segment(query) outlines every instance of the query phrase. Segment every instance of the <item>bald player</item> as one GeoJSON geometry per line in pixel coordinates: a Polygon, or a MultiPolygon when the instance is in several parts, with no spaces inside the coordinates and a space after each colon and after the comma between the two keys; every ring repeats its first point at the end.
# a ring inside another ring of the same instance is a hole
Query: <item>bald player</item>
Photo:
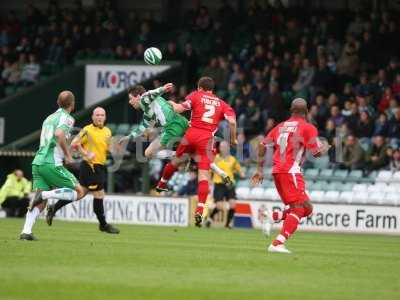
{"type": "Polygon", "coordinates": [[[72,163],[72,157],[67,142],[74,124],[74,120],[71,114],[75,107],[75,98],[72,92],[68,91],[63,91],[58,96],[57,103],[59,108],[53,113],[46,118],[42,125],[39,150],[37,152],[32,163],[33,190],[37,192],[28,209],[24,226],[19,239],[28,241],[37,240],[32,233],[32,229],[38,216],[45,206],[48,198],[62,200],[68,203],[81,199],[86,195],[87,190],[79,184],[75,176],[62,165],[72,163]]]}
{"type": "MultiPolygon", "coordinates": [[[[92,117],[92,123],[84,127],[74,139],[71,144],[72,148],[79,151],[83,159],[80,165],[80,170],[79,181],[93,196],[93,209],[99,222],[99,230],[111,234],[118,234],[120,230],[106,222],[103,200],[105,196],[104,188],[106,180],[106,167],[105,165],[112,135],[111,130],[105,126],[106,116],[106,112],[102,107],[97,107],[93,110],[92,117]]],[[[47,210],[46,221],[51,227],[54,216],[59,209],[70,202],[63,200],[59,200],[56,204],[48,206],[47,210]]]]}
{"type": "Polygon", "coordinates": [[[264,140],[260,143],[258,153],[258,164],[256,173],[252,176],[251,180],[253,185],[257,185],[263,181],[263,171],[264,159],[266,152],[266,147],[271,147],[274,149],[272,174],[276,188],[286,208],[283,212],[274,212],[271,214],[266,210],[265,217],[264,232],[269,236],[272,222],[278,222],[283,221],[283,225],[279,234],[268,248],[269,252],[291,253],[285,246],[285,242],[296,230],[301,219],[307,217],[312,213],[313,207],[305,190],[305,185],[304,178],[302,174],[301,166],[304,160],[306,151],[309,151],[315,157],[321,156],[327,152],[329,148],[328,144],[319,141],[317,129],[311,124],[306,121],[307,113],[307,102],[301,98],[295,98],[291,104],[291,117],[287,120],[279,124],[270,131],[264,140]]]}

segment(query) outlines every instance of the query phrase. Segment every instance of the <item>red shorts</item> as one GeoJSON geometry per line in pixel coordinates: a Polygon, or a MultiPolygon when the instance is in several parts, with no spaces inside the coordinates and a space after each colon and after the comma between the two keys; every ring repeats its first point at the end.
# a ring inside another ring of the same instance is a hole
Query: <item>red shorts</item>
{"type": "Polygon", "coordinates": [[[198,169],[205,170],[210,170],[210,165],[213,161],[215,156],[214,137],[210,132],[205,130],[194,128],[189,128],[186,132],[176,151],[176,157],[180,157],[184,155],[184,154],[195,155],[194,159],[197,163],[198,169]]]}
{"type": "Polygon", "coordinates": [[[295,202],[299,202],[302,203],[309,200],[309,196],[307,194],[305,190],[305,183],[303,175],[300,173],[292,174],[294,173],[272,173],[276,188],[280,196],[280,197],[286,206],[295,202]]]}

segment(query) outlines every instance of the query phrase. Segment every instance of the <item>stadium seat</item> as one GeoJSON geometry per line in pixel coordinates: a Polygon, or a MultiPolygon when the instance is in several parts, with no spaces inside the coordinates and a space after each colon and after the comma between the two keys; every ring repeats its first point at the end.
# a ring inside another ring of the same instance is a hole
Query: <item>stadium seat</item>
{"type": "Polygon", "coordinates": [[[311,191],[310,196],[311,200],[317,202],[322,202],[324,197],[325,192],[320,190],[313,190],[315,191],[311,191]]]}
{"type": "Polygon", "coordinates": [[[400,184],[400,171],[398,171],[394,173],[392,177],[392,181],[395,182],[399,182],[400,184]]]}
{"type": "Polygon", "coordinates": [[[356,203],[360,203],[364,204],[368,202],[368,195],[369,195],[367,191],[354,191],[354,188],[353,190],[353,196],[352,201],[356,203]]]}
{"type": "Polygon", "coordinates": [[[236,189],[236,193],[239,199],[242,198],[242,199],[246,199],[250,197],[250,188],[245,186],[241,187],[237,187],[236,189]]]}
{"type": "Polygon", "coordinates": [[[126,123],[123,123],[118,125],[115,131],[115,135],[124,135],[128,134],[129,128],[130,130],[130,125],[126,123]]]}
{"type": "MultiPolygon", "coordinates": [[[[399,193],[400,191],[400,183],[389,183],[386,188],[385,191],[385,192],[390,193],[395,193],[395,192],[399,193]]],[[[400,195],[399,196],[400,198],[400,195]]]]}
{"type": "Polygon", "coordinates": [[[236,186],[237,188],[242,187],[249,187],[249,183],[248,180],[239,180],[238,182],[237,180],[236,186]]]}
{"type": "Polygon", "coordinates": [[[338,197],[339,202],[344,203],[351,203],[353,199],[353,192],[351,191],[344,191],[340,193],[339,198],[338,197]]]}
{"type": "Polygon", "coordinates": [[[356,192],[367,192],[367,188],[368,188],[367,184],[355,184],[353,187],[353,191],[356,192]]]}
{"type": "Polygon", "coordinates": [[[113,135],[114,134],[116,129],[117,125],[113,123],[110,123],[106,125],[111,131],[113,135]]]}
{"type": "Polygon", "coordinates": [[[371,204],[381,204],[383,201],[385,194],[384,192],[380,191],[373,191],[375,192],[370,192],[368,196],[368,203],[371,204]]]}
{"type": "Polygon", "coordinates": [[[336,188],[335,189],[339,191],[352,191],[353,185],[353,184],[348,182],[344,183],[339,183],[339,182],[335,184],[336,186],[336,188]]]}
{"type": "Polygon", "coordinates": [[[379,171],[376,180],[378,182],[387,182],[391,181],[393,174],[391,171],[383,170],[381,171],[379,171]]]}
{"type": "Polygon", "coordinates": [[[367,190],[367,191],[371,193],[378,192],[382,193],[386,192],[388,185],[386,183],[382,182],[377,182],[376,184],[372,184],[368,185],[367,190]]]}
{"type": "Polygon", "coordinates": [[[333,176],[334,180],[341,181],[345,181],[347,176],[348,176],[348,171],[346,170],[335,170],[333,174],[333,176]]]}
{"type": "Polygon", "coordinates": [[[400,203],[399,197],[399,193],[398,192],[396,193],[390,192],[392,193],[386,193],[383,199],[382,204],[393,205],[399,205],[400,203]]]}
{"type": "Polygon", "coordinates": [[[333,169],[324,169],[320,171],[319,177],[320,179],[329,180],[331,180],[333,177],[333,169]]]}
{"type": "Polygon", "coordinates": [[[271,179],[272,177],[272,167],[268,167],[264,169],[264,175],[265,179],[271,179]]]}
{"type": "Polygon", "coordinates": [[[353,181],[357,182],[362,180],[363,176],[362,171],[360,170],[352,170],[348,175],[347,179],[353,181]]]}
{"type": "Polygon", "coordinates": [[[307,179],[314,180],[318,178],[319,172],[321,170],[312,168],[310,169],[306,169],[305,172],[305,176],[307,179]]]}
{"type": "Polygon", "coordinates": [[[252,188],[250,192],[252,198],[253,196],[256,199],[264,199],[264,188],[260,187],[256,187],[252,188]]]}
{"type": "Polygon", "coordinates": [[[270,200],[280,200],[279,194],[278,193],[276,189],[274,188],[269,188],[264,191],[264,195],[265,199],[270,200]]]}
{"type": "Polygon", "coordinates": [[[323,199],[328,202],[336,202],[334,203],[338,202],[338,199],[340,195],[339,191],[333,190],[331,190],[326,192],[323,199]]]}

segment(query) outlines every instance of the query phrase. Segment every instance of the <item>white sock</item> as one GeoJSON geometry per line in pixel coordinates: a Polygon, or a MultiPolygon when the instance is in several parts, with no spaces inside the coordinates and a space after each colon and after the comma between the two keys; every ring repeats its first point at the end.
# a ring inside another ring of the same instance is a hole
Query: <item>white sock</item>
{"type": "Polygon", "coordinates": [[[214,163],[213,162],[210,166],[213,172],[214,172],[220,176],[224,178],[225,177],[227,176],[225,172],[221,169],[214,163]]]}
{"type": "Polygon", "coordinates": [[[36,220],[40,213],[40,211],[38,207],[34,207],[32,210],[27,212],[26,217],[25,223],[23,228],[22,233],[29,234],[33,233],[32,232],[32,228],[35,223],[36,220]]]}
{"type": "Polygon", "coordinates": [[[68,188],[59,188],[61,189],[56,189],[49,191],[43,191],[42,194],[42,198],[45,199],[54,199],[71,201],[76,201],[77,199],[77,193],[75,190],[68,188]]]}
{"type": "Polygon", "coordinates": [[[155,157],[159,159],[169,159],[173,157],[174,157],[176,152],[172,150],[164,149],[165,150],[160,150],[160,151],[156,153],[155,157]]]}

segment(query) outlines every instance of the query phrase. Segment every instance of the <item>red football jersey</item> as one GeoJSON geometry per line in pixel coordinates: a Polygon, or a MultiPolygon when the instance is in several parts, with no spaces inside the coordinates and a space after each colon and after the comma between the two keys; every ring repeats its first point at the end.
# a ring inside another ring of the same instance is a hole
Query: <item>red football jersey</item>
{"type": "Polygon", "coordinates": [[[263,142],[264,145],[273,145],[274,149],[273,160],[273,168],[272,173],[301,173],[301,166],[305,157],[305,150],[309,150],[315,156],[320,150],[320,143],[318,139],[318,131],[315,126],[307,122],[304,118],[292,117],[273,128],[266,137],[263,142]]]}
{"type": "Polygon", "coordinates": [[[230,116],[235,117],[235,113],[233,109],[225,102],[219,98],[211,92],[199,91],[194,91],[187,96],[185,102],[181,103],[186,110],[191,110],[191,127],[196,128],[203,129],[208,131],[213,134],[217,131],[219,123],[224,119],[230,116]]]}

